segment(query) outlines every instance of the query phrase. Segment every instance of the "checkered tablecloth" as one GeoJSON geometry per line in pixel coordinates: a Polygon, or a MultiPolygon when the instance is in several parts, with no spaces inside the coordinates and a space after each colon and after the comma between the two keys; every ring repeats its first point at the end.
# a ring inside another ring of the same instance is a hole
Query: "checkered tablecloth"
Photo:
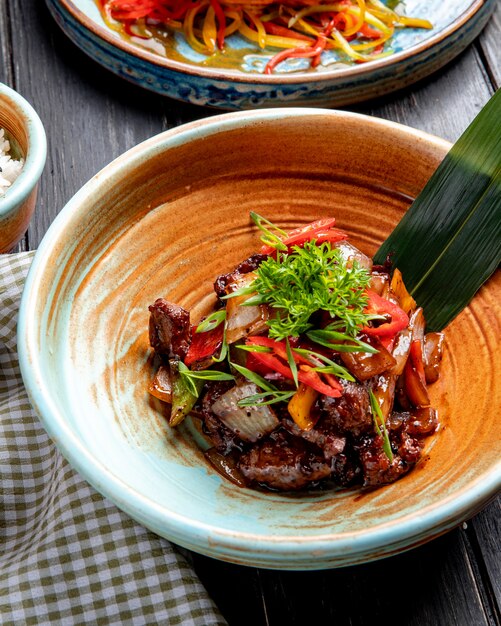
{"type": "Polygon", "coordinates": [[[118,625],[173,624],[206,626],[225,623],[189,564],[174,546],[140,526],[94,490],[70,467],[51,441],[31,409],[22,381],[18,365],[16,341],[16,325],[20,296],[33,253],[0,255],[0,625],[118,625]]]}

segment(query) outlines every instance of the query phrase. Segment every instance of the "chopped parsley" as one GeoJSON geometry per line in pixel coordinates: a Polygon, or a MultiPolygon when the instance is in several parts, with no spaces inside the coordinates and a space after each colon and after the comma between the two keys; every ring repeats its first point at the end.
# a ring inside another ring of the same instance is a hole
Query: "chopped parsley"
{"type": "Polygon", "coordinates": [[[314,327],[309,318],[319,310],[327,311],[331,319],[339,320],[347,335],[355,337],[359,331],[373,317],[363,312],[368,302],[365,292],[371,278],[369,272],[355,261],[348,267],[340,250],[326,242],[317,245],[314,240],[305,242],[302,247],[296,245],[288,252],[277,251],[276,256],[270,256],[260,264],[256,271],[256,278],[246,291],[256,293],[245,304],[266,304],[277,312],[268,320],[269,336],[278,340],[284,339],[290,336],[299,336],[314,327]]]}

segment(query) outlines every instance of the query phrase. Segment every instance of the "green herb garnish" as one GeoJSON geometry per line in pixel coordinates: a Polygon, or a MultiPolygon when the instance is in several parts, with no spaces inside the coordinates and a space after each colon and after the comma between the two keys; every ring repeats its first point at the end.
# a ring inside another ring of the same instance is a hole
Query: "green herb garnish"
{"type": "Polygon", "coordinates": [[[209,332],[213,330],[223,322],[225,321],[226,317],[226,309],[221,309],[221,310],[214,312],[208,316],[201,322],[198,325],[196,329],[195,333],[209,332]]]}
{"type": "Polygon", "coordinates": [[[226,336],[226,322],[225,325],[223,332],[222,344],[220,354],[217,358],[213,356],[212,358],[213,362],[217,363],[222,362],[226,359],[227,355],[229,356],[229,348],[226,336]]]}
{"type": "Polygon", "coordinates": [[[241,350],[252,352],[265,353],[269,353],[273,352],[271,348],[264,346],[256,344],[242,344],[240,345],[235,345],[235,347],[241,350]]]}
{"type": "Polygon", "coordinates": [[[294,358],[290,344],[289,337],[286,337],[286,352],[289,366],[291,370],[296,389],[299,385],[298,380],[298,370],[297,365],[294,358]]]}
{"type": "Polygon", "coordinates": [[[383,415],[378,401],[372,390],[369,390],[369,396],[375,431],[383,440],[383,449],[390,462],[394,460],[388,433],[383,415]]]}
{"type": "Polygon", "coordinates": [[[276,391],[276,387],[271,383],[258,374],[245,367],[232,362],[231,366],[239,373],[257,386],[266,391],[276,391]]]}
{"type": "Polygon", "coordinates": [[[340,378],[353,382],[355,382],[355,378],[351,374],[346,368],[336,363],[324,355],[320,353],[311,350],[298,348],[293,348],[293,351],[305,357],[314,365],[317,365],[313,369],[318,372],[329,373],[333,374],[340,378]],[[325,364],[325,366],[319,366],[318,361],[325,364]]]}
{"type": "Polygon", "coordinates": [[[231,363],[232,367],[250,381],[263,390],[263,393],[255,394],[239,400],[237,404],[242,407],[249,406],[253,406],[257,404],[271,404],[286,401],[294,395],[295,391],[280,391],[270,382],[258,374],[246,368],[235,363],[231,363]]]}
{"type": "Polygon", "coordinates": [[[318,330],[313,330],[306,332],[306,336],[312,341],[318,344],[339,352],[362,352],[374,354],[379,351],[377,349],[365,342],[354,337],[351,337],[347,334],[332,330],[329,326],[324,329],[318,330]],[[333,343],[337,341],[341,341],[344,343],[333,343]]]}
{"type": "Polygon", "coordinates": [[[191,370],[183,363],[179,361],[179,373],[194,395],[198,396],[198,391],[194,380],[219,381],[234,381],[235,379],[233,375],[216,370],[209,370],[211,369],[197,371],[191,370]]]}
{"type": "MultiPolygon", "coordinates": [[[[248,285],[236,289],[230,293],[220,297],[221,300],[226,300],[228,299],[245,295],[255,294],[254,282],[253,282],[248,285]]],[[[241,304],[249,305],[250,298],[241,304]]]]}
{"type": "Polygon", "coordinates": [[[318,245],[313,241],[306,241],[302,247],[295,246],[287,253],[277,252],[276,257],[271,256],[261,263],[256,271],[256,278],[246,289],[246,293],[256,293],[244,305],[266,304],[276,311],[276,315],[268,320],[269,336],[278,340],[291,336],[298,336],[313,328],[310,317],[319,310],[327,312],[331,318],[339,319],[347,336],[354,337],[370,318],[364,311],[367,304],[365,290],[370,281],[370,273],[364,268],[360,267],[356,261],[348,268],[340,250],[331,247],[329,241],[318,245]]]}
{"type": "Polygon", "coordinates": [[[254,212],[250,212],[250,216],[253,221],[262,232],[261,240],[265,245],[269,245],[280,250],[287,250],[287,246],[282,241],[281,237],[287,237],[287,233],[275,225],[273,223],[254,212]]]}
{"type": "Polygon", "coordinates": [[[249,396],[238,401],[238,405],[242,407],[249,406],[254,406],[257,404],[267,405],[279,402],[286,402],[297,392],[293,391],[277,391],[267,391],[249,396]]]}

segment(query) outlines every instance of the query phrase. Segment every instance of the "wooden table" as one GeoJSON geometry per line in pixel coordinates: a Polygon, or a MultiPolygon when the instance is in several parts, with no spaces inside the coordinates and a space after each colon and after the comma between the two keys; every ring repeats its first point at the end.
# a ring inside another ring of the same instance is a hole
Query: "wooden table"
{"type": "MultiPolygon", "coordinates": [[[[465,525],[424,546],[393,558],[361,566],[315,573],[278,572],[235,566],[192,554],[192,558],[199,575],[230,624],[244,626],[314,624],[356,625],[379,623],[422,626],[447,626],[500,625],[501,571],[498,499],[465,525]]],[[[84,182],[121,153],[152,135],[186,122],[211,115],[215,112],[167,99],[128,85],[98,66],[71,44],[57,27],[41,0],[0,0],[0,80],[16,89],[34,105],[44,123],[49,142],[47,163],[42,179],[36,214],[19,250],[36,248],[55,216],[84,182]]],[[[501,83],[501,2],[493,18],[478,40],[449,67],[408,89],[371,103],[348,107],[352,110],[406,124],[454,141],[501,83]]]]}

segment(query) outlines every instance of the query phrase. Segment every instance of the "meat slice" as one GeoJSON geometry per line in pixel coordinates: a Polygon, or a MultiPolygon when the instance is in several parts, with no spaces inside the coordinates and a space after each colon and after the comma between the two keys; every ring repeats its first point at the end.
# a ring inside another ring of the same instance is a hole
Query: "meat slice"
{"type": "Polygon", "coordinates": [[[355,446],[358,450],[364,474],[364,486],[377,486],[391,483],[400,478],[412,468],[421,456],[421,447],[420,442],[405,433],[391,434],[391,442],[394,453],[392,463],[388,458],[382,447],[381,437],[365,437],[355,446]]]}
{"type": "Polygon", "coordinates": [[[363,433],[372,429],[372,414],[370,408],[369,394],[365,386],[350,381],[340,380],[343,387],[343,392],[342,396],[338,398],[334,398],[323,396],[321,400],[322,412],[322,416],[317,424],[316,428],[325,431],[332,431],[340,433],[350,433],[356,437],[363,433]]]}
{"type": "Polygon", "coordinates": [[[346,437],[340,435],[328,428],[325,428],[321,425],[310,430],[302,430],[294,421],[286,419],[282,421],[283,426],[292,434],[302,438],[318,447],[322,450],[325,460],[330,461],[335,456],[343,452],[346,444],[346,437]]]}
{"type": "Polygon", "coordinates": [[[236,281],[240,275],[254,271],[267,257],[267,255],[261,254],[255,254],[250,257],[238,265],[233,272],[219,276],[214,283],[214,289],[216,293],[220,298],[226,295],[226,286],[236,281]]]}
{"type": "Polygon", "coordinates": [[[333,457],[331,465],[332,470],[331,479],[335,484],[343,487],[347,487],[356,483],[359,482],[362,476],[362,469],[359,461],[352,449],[346,449],[347,454],[343,453],[339,454],[333,457]]]}
{"type": "Polygon", "coordinates": [[[162,298],[158,298],[153,304],[149,306],[150,315],[149,328],[149,335],[150,343],[157,353],[170,358],[177,357],[184,361],[190,342],[190,313],[181,307],[171,303],[162,298]]]}
{"type": "Polygon", "coordinates": [[[239,468],[247,480],[281,491],[298,490],[328,477],[331,472],[330,466],[323,458],[319,449],[300,438],[293,436],[282,429],[274,432],[267,438],[255,445],[247,452],[242,455],[239,464],[239,468]]]}

